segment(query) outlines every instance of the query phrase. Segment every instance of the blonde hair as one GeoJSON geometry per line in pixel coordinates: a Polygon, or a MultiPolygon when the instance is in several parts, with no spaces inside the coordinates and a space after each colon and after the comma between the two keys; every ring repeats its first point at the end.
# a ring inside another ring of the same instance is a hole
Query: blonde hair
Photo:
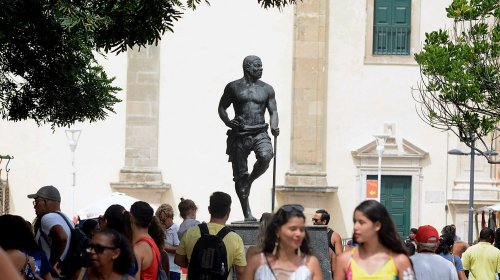
{"type": "Polygon", "coordinates": [[[161,204],[158,208],[155,213],[155,215],[162,223],[167,219],[172,218],[173,220],[174,215],[174,211],[172,206],[168,204],[161,204]]]}

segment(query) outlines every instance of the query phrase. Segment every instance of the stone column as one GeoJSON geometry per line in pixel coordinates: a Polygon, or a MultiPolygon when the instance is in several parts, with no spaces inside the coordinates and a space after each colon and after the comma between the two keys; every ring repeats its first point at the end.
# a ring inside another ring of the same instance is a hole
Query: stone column
{"type": "Polygon", "coordinates": [[[293,74],[293,94],[291,156],[290,170],[285,174],[285,186],[277,189],[281,191],[299,190],[306,191],[334,191],[327,185],[326,170],[326,134],[327,106],[328,48],[329,0],[305,0],[296,4],[295,13],[294,65],[293,74]]]}
{"type": "Polygon", "coordinates": [[[162,181],[162,175],[158,167],[158,138],[159,122],[160,46],[148,46],[139,50],[128,50],[127,92],[126,107],[125,164],[119,175],[119,182],[110,184],[114,190],[126,193],[146,201],[159,204],[162,199],[162,195],[171,187],[162,181]]]}

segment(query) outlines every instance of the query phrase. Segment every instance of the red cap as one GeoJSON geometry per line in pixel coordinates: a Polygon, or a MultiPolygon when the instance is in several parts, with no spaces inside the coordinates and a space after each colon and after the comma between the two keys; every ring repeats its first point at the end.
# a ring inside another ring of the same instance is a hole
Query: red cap
{"type": "Polygon", "coordinates": [[[439,236],[438,232],[433,226],[429,225],[425,225],[419,227],[416,234],[416,240],[421,243],[438,243],[439,241],[439,236]]]}

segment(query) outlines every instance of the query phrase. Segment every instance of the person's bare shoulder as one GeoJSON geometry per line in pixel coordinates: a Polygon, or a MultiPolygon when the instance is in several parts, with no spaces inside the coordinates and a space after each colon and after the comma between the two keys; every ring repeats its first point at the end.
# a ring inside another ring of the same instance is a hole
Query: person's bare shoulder
{"type": "Polygon", "coordinates": [[[394,262],[395,266],[399,269],[397,270],[404,270],[409,267],[411,267],[411,263],[408,256],[404,254],[394,254],[392,255],[394,262]]]}
{"type": "Polygon", "coordinates": [[[469,246],[465,241],[456,241],[453,246],[453,254],[459,256],[460,258],[465,251],[466,251],[469,246]]]}
{"type": "Polygon", "coordinates": [[[246,256],[247,260],[251,257],[255,255],[257,255],[262,251],[256,246],[251,246],[247,249],[246,256]]]}
{"type": "Polygon", "coordinates": [[[151,248],[149,244],[145,241],[140,241],[134,244],[134,252],[138,257],[142,259],[144,256],[150,252],[151,252],[151,248]]]}

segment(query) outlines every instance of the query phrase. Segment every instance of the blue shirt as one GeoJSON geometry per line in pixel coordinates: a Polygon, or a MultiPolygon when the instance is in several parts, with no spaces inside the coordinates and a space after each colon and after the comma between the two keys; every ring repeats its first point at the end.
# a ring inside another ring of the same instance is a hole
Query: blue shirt
{"type": "Polygon", "coordinates": [[[463,265],[461,259],[457,256],[453,255],[448,252],[447,254],[441,253],[439,255],[451,262],[453,263],[457,271],[464,271],[463,265]]]}
{"type": "Polygon", "coordinates": [[[26,250],[26,254],[32,257],[33,257],[35,264],[35,274],[40,277],[43,278],[46,274],[50,272],[52,268],[45,254],[42,250],[36,250],[32,251],[30,250],[26,250]]]}

